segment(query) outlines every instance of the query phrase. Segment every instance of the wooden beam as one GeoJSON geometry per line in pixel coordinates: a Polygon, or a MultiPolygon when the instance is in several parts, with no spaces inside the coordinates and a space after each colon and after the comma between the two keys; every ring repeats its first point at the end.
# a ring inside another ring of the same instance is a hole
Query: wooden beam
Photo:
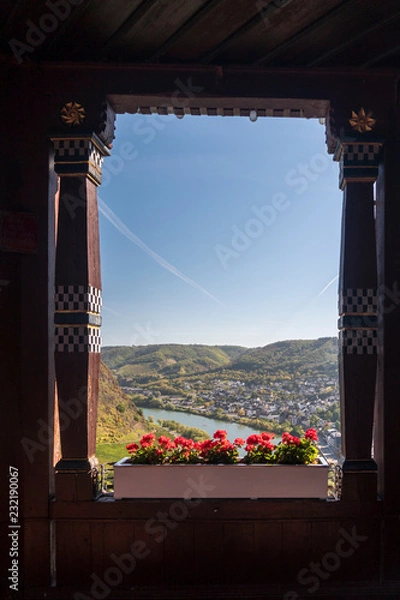
{"type": "Polygon", "coordinates": [[[101,49],[100,56],[104,57],[107,55],[107,51],[111,49],[114,44],[130,30],[151,7],[160,0],[143,0],[139,7],[134,9],[134,10],[131,14],[118,29],[114,33],[103,45],[101,49]]]}
{"type": "Polygon", "coordinates": [[[341,4],[328,12],[293,36],[283,42],[263,56],[258,59],[254,62],[254,65],[263,65],[277,56],[283,51],[297,43],[300,40],[310,35],[314,31],[334,17],[338,16],[342,12],[347,9],[348,5],[354,2],[354,0],[344,0],[341,4]]]}
{"type": "MultiPolygon", "coordinates": [[[[365,29],[358,34],[350,37],[341,43],[335,46],[326,52],[320,55],[305,66],[310,67],[315,67],[324,63],[326,59],[330,58],[336,55],[346,48],[355,44],[371,33],[376,31],[386,25],[398,19],[400,14],[400,9],[393,14],[365,29]]],[[[364,66],[366,67],[370,64],[374,64],[376,57],[375,57],[370,61],[366,62],[364,66]]],[[[391,49],[392,52],[397,49],[391,49]]]]}
{"type": "Polygon", "coordinates": [[[242,26],[233,33],[214,48],[210,51],[202,55],[197,61],[201,64],[208,64],[226,48],[230,46],[234,41],[242,35],[256,26],[260,22],[261,17],[259,12],[249,20],[242,26]]]}
{"type": "MultiPolygon", "coordinates": [[[[288,519],[309,520],[318,520],[331,518],[344,519],[347,515],[357,514],[360,518],[369,519],[377,519],[381,514],[381,508],[376,500],[366,499],[361,504],[358,500],[346,498],[339,501],[320,499],[261,499],[255,500],[239,499],[231,500],[227,499],[222,501],[209,499],[203,499],[201,504],[189,508],[188,521],[202,519],[210,521],[229,520],[260,520],[268,522],[284,521],[288,519]],[[220,506],[224,507],[222,511],[214,510],[220,506]]],[[[123,517],[129,520],[134,519],[144,520],[152,518],[157,510],[167,511],[171,503],[164,499],[158,499],[116,500],[111,496],[105,496],[92,503],[82,503],[77,506],[74,502],[68,501],[59,502],[57,498],[50,506],[50,514],[52,519],[76,519],[111,520],[123,517]]]]}
{"type": "MultiPolygon", "coordinates": [[[[397,70],[373,71],[354,69],[307,69],[218,67],[209,65],[192,65],[106,64],[44,63],[41,68],[46,80],[46,93],[52,97],[53,108],[48,117],[49,131],[59,128],[59,111],[65,103],[65,98],[77,98],[86,105],[97,98],[107,96],[117,113],[133,113],[140,107],[156,108],[157,112],[168,113],[168,107],[183,110],[188,114],[208,114],[208,109],[238,109],[240,115],[240,109],[295,109],[292,116],[296,115],[311,118],[326,117],[329,105],[335,105],[335,115],[342,114],[340,127],[347,125],[352,111],[364,106],[373,108],[377,121],[374,131],[377,136],[385,137],[386,116],[395,103],[392,91],[398,75],[397,70]],[[87,84],[89,79],[91,83],[89,90],[87,84]],[[83,89],[87,100],[83,98],[83,89]]],[[[334,151],[335,142],[328,150],[334,151]]],[[[25,66],[20,69],[31,69],[25,66]]]]}
{"type": "Polygon", "coordinates": [[[249,117],[250,110],[256,109],[259,117],[270,117],[323,118],[327,113],[329,106],[329,100],[305,100],[295,99],[250,97],[246,98],[207,98],[201,97],[192,99],[189,104],[188,99],[181,94],[173,98],[154,96],[142,96],[110,95],[109,99],[117,114],[125,113],[134,114],[138,112],[142,114],[180,114],[197,116],[206,115],[231,116],[242,116],[249,117]]]}
{"type": "Polygon", "coordinates": [[[57,46],[58,42],[63,43],[63,38],[69,30],[74,29],[74,26],[77,22],[88,9],[91,8],[95,0],[85,0],[84,3],[74,7],[67,19],[67,20],[60,24],[57,29],[52,35],[47,43],[37,49],[38,55],[49,55],[54,47],[57,46]]]}
{"type": "MultiPolygon", "coordinates": [[[[218,67],[211,65],[159,65],[108,63],[63,63],[42,63],[41,70],[46,76],[46,90],[56,97],[65,93],[81,95],[84,89],[93,96],[100,94],[141,96],[155,95],[161,98],[170,95],[177,90],[177,79],[192,87],[187,89],[189,104],[194,98],[246,98],[250,97],[269,98],[325,99],[338,97],[346,99],[346,103],[373,97],[376,106],[387,105],[383,98],[384,92],[392,91],[399,70],[361,70],[357,68],[339,69],[332,68],[311,70],[307,69],[247,67],[218,67]],[[90,90],[86,89],[88,78],[91,82],[90,90]]],[[[31,69],[30,65],[24,66],[20,69],[31,69]]]]}
{"type": "Polygon", "coordinates": [[[390,49],[385,52],[375,56],[371,59],[367,61],[362,65],[361,64],[361,68],[368,68],[378,63],[382,60],[391,56],[395,55],[395,54],[400,52],[400,45],[398,45],[393,48],[390,49]]]}
{"type": "Polygon", "coordinates": [[[206,5],[201,8],[180,27],[176,30],[174,34],[167,39],[146,61],[148,63],[154,62],[172,46],[198,24],[198,22],[213,10],[223,0],[210,0],[206,5]]]}

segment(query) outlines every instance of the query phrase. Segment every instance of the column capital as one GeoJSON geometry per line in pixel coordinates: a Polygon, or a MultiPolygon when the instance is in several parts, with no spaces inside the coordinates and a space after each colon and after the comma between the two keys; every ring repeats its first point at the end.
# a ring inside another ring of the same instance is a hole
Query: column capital
{"type": "Polygon", "coordinates": [[[50,138],[53,143],[55,152],[54,159],[54,169],[57,175],[74,177],[81,176],[87,176],[95,185],[100,185],[102,181],[102,164],[104,156],[110,156],[110,150],[100,139],[96,134],[85,134],[63,133],[50,138]]]}
{"type": "Polygon", "coordinates": [[[344,190],[348,182],[374,183],[378,176],[378,170],[384,139],[365,139],[357,137],[346,137],[338,140],[334,155],[334,160],[340,163],[339,182],[340,189],[344,190]]]}
{"type": "Polygon", "coordinates": [[[345,189],[347,183],[354,182],[364,183],[375,182],[377,178],[382,148],[389,131],[389,125],[381,104],[381,98],[373,91],[369,90],[360,105],[360,98],[344,98],[333,100],[325,120],[326,136],[326,142],[329,154],[333,154],[333,159],[340,163],[339,186],[341,190],[345,189]]]}
{"type": "Polygon", "coordinates": [[[51,121],[50,138],[53,143],[55,152],[54,160],[56,173],[62,176],[76,177],[85,176],[97,185],[101,185],[102,165],[103,158],[110,155],[110,151],[114,137],[115,125],[115,111],[106,99],[97,97],[87,97],[66,101],[60,100],[58,106],[54,111],[51,121]]]}
{"type": "Polygon", "coordinates": [[[50,137],[63,137],[64,134],[72,134],[78,136],[86,136],[95,134],[107,148],[112,148],[115,129],[115,112],[112,106],[107,99],[103,96],[82,93],[77,97],[68,97],[59,95],[54,99],[49,117],[49,129],[50,137]]]}

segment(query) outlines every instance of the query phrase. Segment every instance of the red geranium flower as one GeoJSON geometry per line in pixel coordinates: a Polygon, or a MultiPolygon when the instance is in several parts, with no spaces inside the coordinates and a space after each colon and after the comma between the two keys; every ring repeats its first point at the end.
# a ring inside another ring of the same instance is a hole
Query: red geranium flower
{"type": "Polygon", "coordinates": [[[146,447],[153,444],[154,441],[156,437],[153,433],[150,433],[143,435],[140,443],[144,448],[143,443],[147,444],[146,445],[146,447]]]}
{"type": "Polygon", "coordinates": [[[193,441],[186,438],[182,436],[177,436],[174,441],[175,446],[180,446],[178,445],[185,447],[190,447],[193,443],[193,441]]]}
{"type": "Polygon", "coordinates": [[[126,445],[126,449],[131,453],[138,450],[139,448],[138,444],[134,443],[129,443],[131,444],[126,445]]]}
{"type": "Polygon", "coordinates": [[[227,440],[225,440],[221,442],[220,447],[223,451],[235,450],[233,449],[235,448],[233,444],[227,440]]]}
{"type": "Polygon", "coordinates": [[[140,444],[134,443],[127,444],[126,447],[130,454],[130,462],[134,464],[192,463],[200,462],[208,464],[234,464],[240,462],[247,464],[311,464],[315,462],[318,456],[318,449],[314,443],[318,439],[316,430],[309,427],[302,439],[287,432],[282,433],[282,441],[275,445],[271,441],[275,436],[271,433],[266,432],[250,434],[246,440],[236,437],[233,443],[229,441],[225,430],[217,430],[212,439],[207,439],[201,442],[197,442],[179,435],[173,440],[166,436],[160,436],[155,444],[156,437],[153,433],[143,434],[140,444]],[[240,459],[238,449],[245,445],[247,455],[240,459]]]}
{"type": "Polygon", "coordinates": [[[270,441],[264,440],[263,440],[261,444],[263,448],[268,449],[272,451],[274,450],[274,446],[270,441]]]}
{"type": "Polygon", "coordinates": [[[309,428],[305,433],[305,438],[314,441],[318,441],[318,436],[316,430],[312,428],[309,428]]]}
{"type": "Polygon", "coordinates": [[[164,446],[168,448],[170,444],[171,440],[169,437],[165,436],[160,436],[158,439],[158,443],[162,446],[164,446]]]}
{"type": "Polygon", "coordinates": [[[252,435],[248,436],[247,441],[246,439],[247,444],[254,445],[259,444],[262,438],[260,434],[250,434],[252,435]]]}
{"type": "Polygon", "coordinates": [[[201,450],[206,450],[212,447],[213,443],[214,442],[210,439],[207,439],[201,442],[200,443],[201,450]]]}

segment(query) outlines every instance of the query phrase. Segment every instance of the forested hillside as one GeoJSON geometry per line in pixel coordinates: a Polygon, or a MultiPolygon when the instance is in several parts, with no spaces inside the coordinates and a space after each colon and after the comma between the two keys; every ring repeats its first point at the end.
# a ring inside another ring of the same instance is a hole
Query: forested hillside
{"type": "Polygon", "coordinates": [[[292,340],[277,342],[261,348],[250,349],[241,355],[228,366],[226,370],[238,372],[242,371],[246,373],[277,376],[280,374],[284,376],[291,375],[316,375],[320,374],[333,375],[337,374],[337,357],[338,353],[337,338],[320,338],[316,340],[292,340]]]}
{"type": "Polygon", "coordinates": [[[208,376],[241,380],[262,383],[273,378],[288,378],[324,375],[337,377],[337,338],[320,338],[316,340],[291,340],[273,343],[264,347],[249,349],[238,346],[213,346],[172,344],[164,345],[105,347],[102,351],[103,360],[117,376],[120,384],[127,386],[144,385],[161,380],[172,385],[184,380],[190,380],[201,374],[204,380],[208,376]]]}
{"type": "Polygon", "coordinates": [[[161,345],[106,347],[102,349],[102,357],[104,361],[113,371],[118,376],[118,380],[121,385],[131,385],[135,383],[146,383],[151,379],[162,377],[179,377],[214,370],[220,367],[227,366],[247,349],[239,346],[213,346],[195,345],[165,344],[161,345]]]}
{"type": "Polygon", "coordinates": [[[116,378],[105,364],[101,362],[99,389],[99,400],[97,426],[97,441],[101,443],[104,442],[114,442],[129,436],[133,432],[139,436],[143,433],[152,430],[149,424],[138,411],[131,399],[123,393],[116,378]]]}

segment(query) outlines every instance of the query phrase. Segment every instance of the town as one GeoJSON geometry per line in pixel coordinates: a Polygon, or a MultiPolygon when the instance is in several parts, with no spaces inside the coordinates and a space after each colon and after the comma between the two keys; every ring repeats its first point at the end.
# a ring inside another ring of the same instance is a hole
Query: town
{"type": "Polygon", "coordinates": [[[339,458],[341,441],[340,426],[339,393],[337,378],[322,375],[312,378],[293,378],[271,381],[268,385],[250,383],[239,380],[229,380],[213,379],[206,382],[200,377],[183,383],[179,394],[167,394],[155,389],[150,390],[142,387],[123,387],[137,405],[202,415],[219,419],[243,423],[259,428],[269,427],[278,432],[288,429],[298,433],[310,427],[316,427],[325,452],[332,458],[339,458]]]}

